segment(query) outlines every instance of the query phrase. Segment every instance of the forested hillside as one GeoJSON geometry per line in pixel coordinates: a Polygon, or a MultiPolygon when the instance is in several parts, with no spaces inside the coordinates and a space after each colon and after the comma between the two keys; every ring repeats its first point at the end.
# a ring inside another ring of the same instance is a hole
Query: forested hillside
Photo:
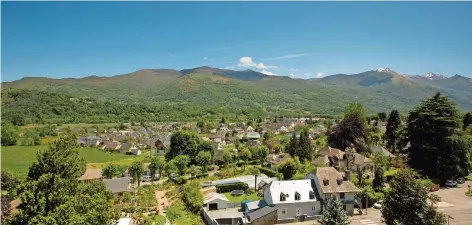
{"type": "Polygon", "coordinates": [[[115,122],[127,120],[137,121],[142,120],[162,121],[187,120],[204,117],[218,118],[223,115],[229,117],[253,117],[279,115],[302,115],[317,114],[340,115],[346,103],[361,102],[369,113],[384,112],[394,109],[404,113],[435,92],[443,92],[459,105],[463,111],[472,111],[472,88],[468,88],[472,83],[472,79],[456,75],[446,79],[431,81],[421,81],[391,72],[369,71],[353,75],[334,75],[319,79],[304,80],[265,75],[251,70],[241,71],[224,70],[206,67],[179,71],[162,69],[146,69],[127,74],[109,77],[92,76],[76,79],[25,78],[17,81],[2,83],[2,121],[11,121],[16,124],[43,123],[100,122],[115,122]]]}

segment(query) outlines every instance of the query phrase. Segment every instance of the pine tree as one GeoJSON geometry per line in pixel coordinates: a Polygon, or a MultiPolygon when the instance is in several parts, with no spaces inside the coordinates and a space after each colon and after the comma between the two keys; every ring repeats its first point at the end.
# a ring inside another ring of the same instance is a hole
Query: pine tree
{"type": "Polygon", "coordinates": [[[424,100],[421,105],[409,113],[406,134],[406,140],[410,142],[410,147],[406,150],[409,154],[409,163],[411,167],[421,170],[430,177],[439,177],[445,179],[451,179],[467,169],[460,165],[470,165],[469,161],[470,157],[468,153],[468,143],[461,143],[460,134],[459,112],[452,101],[438,93],[430,99],[424,100]]]}
{"type": "Polygon", "coordinates": [[[296,154],[302,162],[306,160],[307,160],[311,161],[312,157],[312,149],[311,142],[309,138],[308,129],[304,129],[300,134],[299,142],[296,154]]]}
{"type": "Polygon", "coordinates": [[[293,157],[295,156],[297,151],[298,145],[298,143],[297,138],[295,133],[293,133],[291,138],[289,144],[286,149],[289,154],[293,157]]]}
{"type": "Polygon", "coordinates": [[[397,147],[396,143],[398,142],[401,123],[401,121],[400,116],[397,110],[392,110],[388,119],[385,135],[387,140],[387,147],[392,153],[396,153],[397,149],[397,147]]]}
{"type": "Polygon", "coordinates": [[[466,130],[469,125],[472,125],[472,112],[469,112],[465,114],[463,120],[463,130],[466,130]]]}
{"type": "Polygon", "coordinates": [[[378,166],[375,171],[375,174],[373,182],[373,187],[378,191],[379,191],[384,187],[385,179],[384,175],[384,171],[383,167],[379,166],[378,166]]]}
{"type": "Polygon", "coordinates": [[[351,223],[348,221],[348,217],[345,212],[343,208],[343,205],[341,201],[336,199],[337,198],[327,198],[324,203],[322,213],[322,218],[318,222],[322,225],[347,225],[351,223]]]}

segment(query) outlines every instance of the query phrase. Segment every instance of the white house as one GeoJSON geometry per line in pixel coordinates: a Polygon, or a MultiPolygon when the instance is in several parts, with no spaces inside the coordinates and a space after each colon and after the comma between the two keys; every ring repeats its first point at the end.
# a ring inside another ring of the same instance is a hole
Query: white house
{"type": "Polygon", "coordinates": [[[209,193],[204,196],[204,206],[206,210],[217,210],[224,209],[228,208],[228,200],[225,195],[212,192],[214,193],[209,193]]]}
{"type": "Polygon", "coordinates": [[[318,199],[316,191],[312,185],[311,180],[304,180],[274,181],[264,188],[264,199],[268,205],[273,205],[277,210],[278,219],[296,218],[303,215],[310,216],[320,215],[321,209],[320,199],[318,199]]]}

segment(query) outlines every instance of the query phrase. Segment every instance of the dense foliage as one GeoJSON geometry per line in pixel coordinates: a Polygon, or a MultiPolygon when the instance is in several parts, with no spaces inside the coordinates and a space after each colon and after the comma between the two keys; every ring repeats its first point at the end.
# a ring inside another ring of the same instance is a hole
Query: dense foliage
{"type": "Polygon", "coordinates": [[[385,200],[381,209],[382,217],[387,225],[394,225],[399,224],[410,225],[423,224],[438,225],[445,224],[445,219],[444,215],[436,211],[434,207],[427,202],[428,198],[429,187],[426,187],[421,181],[417,179],[417,175],[413,170],[407,169],[402,169],[395,175],[390,183],[391,191],[387,193],[385,200]]]}
{"type": "Polygon", "coordinates": [[[330,146],[341,149],[345,149],[353,145],[359,151],[366,151],[368,142],[368,137],[366,119],[366,115],[364,109],[362,105],[358,103],[353,103],[346,106],[343,120],[328,134],[328,141],[330,146]]]}
{"type": "Polygon", "coordinates": [[[37,153],[37,162],[33,163],[29,170],[28,176],[24,182],[20,185],[19,192],[21,203],[18,207],[19,212],[14,214],[2,222],[6,224],[96,224],[108,224],[115,216],[112,210],[111,201],[112,197],[110,192],[106,191],[103,181],[79,182],[78,179],[85,171],[85,164],[83,159],[79,157],[78,151],[76,147],[76,138],[71,136],[69,137],[62,137],[48,148],[37,153]]]}
{"type": "Polygon", "coordinates": [[[4,146],[9,146],[16,145],[19,137],[19,128],[10,123],[5,123],[1,125],[1,145],[4,146]]]}
{"type": "Polygon", "coordinates": [[[419,170],[423,170],[425,174],[431,177],[439,177],[443,179],[450,179],[459,176],[466,176],[470,171],[471,139],[462,133],[461,129],[461,124],[459,112],[452,101],[438,93],[431,98],[423,101],[421,105],[409,113],[407,124],[406,139],[410,144],[409,148],[407,149],[410,166],[419,170]]]}
{"type": "Polygon", "coordinates": [[[122,175],[122,170],[121,166],[114,164],[107,164],[102,170],[102,176],[107,179],[115,178],[117,177],[121,177],[122,175]]]}
{"type": "Polygon", "coordinates": [[[351,223],[348,220],[348,216],[347,216],[345,211],[343,208],[343,203],[339,200],[335,198],[327,198],[324,202],[323,204],[322,217],[318,222],[322,225],[347,225],[351,223]]]}
{"type": "Polygon", "coordinates": [[[388,121],[385,134],[387,141],[386,147],[392,152],[395,153],[397,152],[397,143],[399,142],[401,125],[401,120],[399,112],[396,110],[392,110],[388,119],[388,121]]]}

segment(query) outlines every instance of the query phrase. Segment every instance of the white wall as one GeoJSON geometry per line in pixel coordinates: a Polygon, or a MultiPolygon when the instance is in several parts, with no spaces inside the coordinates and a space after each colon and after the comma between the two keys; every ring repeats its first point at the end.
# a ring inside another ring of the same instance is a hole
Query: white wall
{"type": "Polygon", "coordinates": [[[316,202],[292,203],[280,204],[278,204],[273,207],[277,209],[277,211],[278,219],[282,219],[293,218],[297,217],[297,208],[301,210],[299,215],[305,215],[310,216],[319,215],[321,212],[321,205],[319,201],[316,202]],[[282,213],[282,209],[285,209],[285,214],[282,213]],[[314,209],[313,211],[313,207],[315,207],[314,209]]]}
{"type": "Polygon", "coordinates": [[[209,202],[205,205],[206,210],[210,211],[209,210],[209,205],[215,203],[217,203],[218,210],[220,209],[224,209],[228,208],[228,202],[224,200],[220,199],[215,199],[209,202]]]}

